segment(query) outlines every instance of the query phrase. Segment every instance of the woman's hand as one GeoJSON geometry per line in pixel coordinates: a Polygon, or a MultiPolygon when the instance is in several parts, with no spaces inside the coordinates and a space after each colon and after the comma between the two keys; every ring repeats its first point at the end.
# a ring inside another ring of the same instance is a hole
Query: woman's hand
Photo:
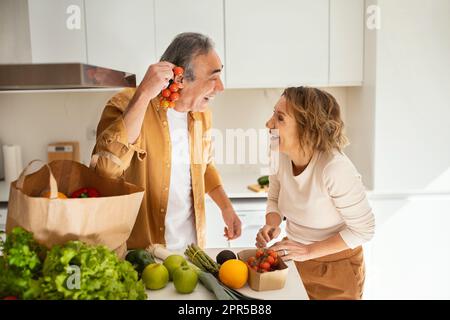
{"type": "Polygon", "coordinates": [[[256,238],[256,247],[260,248],[265,247],[266,247],[268,242],[269,242],[273,239],[279,236],[281,230],[279,227],[275,227],[271,225],[265,224],[258,232],[256,238]]]}
{"type": "Polygon", "coordinates": [[[280,257],[285,261],[289,260],[300,261],[304,261],[312,259],[311,251],[311,247],[292,240],[285,239],[274,244],[270,249],[277,251],[280,257]]]}

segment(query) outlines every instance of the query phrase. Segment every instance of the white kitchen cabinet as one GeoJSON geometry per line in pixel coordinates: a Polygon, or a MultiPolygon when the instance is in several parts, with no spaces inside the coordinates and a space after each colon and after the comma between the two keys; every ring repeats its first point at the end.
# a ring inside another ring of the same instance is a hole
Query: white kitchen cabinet
{"type": "Polygon", "coordinates": [[[183,32],[198,32],[207,35],[214,41],[216,49],[224,64],[224,31],[223,0],[174,0],[170,1],[160,0],[155,0],[156,55],[158,60],[176,35],[183,32]]]}
{"type": "Polygon", "coordinates": [[[137,84],[141,81],[149,65],[156,62],[155,47],[154,6],[154,0],[132,0],[128,1],[116,0],[85,0],[86,12],[87,44],[87,57],[88,63],[104,67],[111,68],[136,74],[137,84]]]}
{"type": "Polygon", "coordinates": [[[83,0],[28,0],[28,11],[31,51],[31,62],[36,63],[86,62],[86,45],[83,0]]]}
{"type": "Polygon", "coordinates": [[[0,232],[3,231],[5,231],[7,215],[7,203],[5,202],[0,202],[0,232]]]}
{"type": "Polygon", "coordinates": [[[225,0],[225,36],[227,78],[226,84],[227,88],[257,88],[284,87],[292,85],[326,85],[328,81],[329,39],[329,0],[291,0],[269,1],[248,0],[244,1],[236,0],[225,0]]]}
{"type": "Polygon", "coordinates": [[[363,59],[364,37],[364,0],[330,0],[330,64],[329,85],[361,85],[363,78],[363,59]]]}

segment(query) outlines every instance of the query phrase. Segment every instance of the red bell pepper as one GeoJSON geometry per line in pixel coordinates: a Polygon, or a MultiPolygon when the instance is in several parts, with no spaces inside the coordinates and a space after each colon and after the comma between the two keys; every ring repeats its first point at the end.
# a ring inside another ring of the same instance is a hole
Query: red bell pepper
{"type": "Polygon", "coordinates": [[[99,191],[94,188],[90,187],[86,187],[88,188],[82,188],[77,190],[72,193],[70,197],[73,198],[89,198],[100,197],[100,195],[99,191]]]}

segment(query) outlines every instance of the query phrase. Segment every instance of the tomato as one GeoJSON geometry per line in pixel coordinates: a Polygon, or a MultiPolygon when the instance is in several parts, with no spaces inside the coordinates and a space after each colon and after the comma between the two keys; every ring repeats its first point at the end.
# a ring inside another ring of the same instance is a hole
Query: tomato
{"type": "Polygon", "coordinates": [[[269,270],[271,266],[270,265],[268,262],[262,262],[259,267],[262,269],[269,270]]]}
{"type": "Polygon", "coordinates": [[[184,69],[182,67],[176,66],[173,70],[174,75],[177,76],[182,75],[184,73],[184,69]]]}
{"type": "Polygon", "coordinates": [[[169,103],[168,107],[170,108],[174,108],[175,106],[175,102],[173,101],[169,101],[169,103]]]}
{"type": "Polygon", "coordinates": [[[259,269],[258,272],[263,273],[267,272],[269,270],[263,269],[259,269]]]}
{"type": "Polygon", "coordinates": [[[256,256],[257,258],[261,257],[264,253],[263,249],[258,249],[256,252],[256,256]]]}
{"type": "Polygon", "coordinates": [[[271,256],[269,255],[266,259],[265,261],[269,263],[271,265],[273,265],[275,261],[275,259],[271,256]]]}
{"type": "Polygon", "coordinates": [[[167,98],[171,95],[171,91],[168,89],[163,89],[161,93],[163,97],[167,98]]]}
{"type": "Polygon", "coordinates": [[[179,99],[180,95],[178,92],[173,92],[172,94],[171,92],[169,99],[172,101],[177,101],[179,99]]]}
{"type": "Polygon", "coordinates": [[[169,90],[172,92],[177,92],[179,89],[179,87],[177,83],[173,83],[169,86],[169,90]]]}
{"type": "Polygon", "coordinates": [[[15,296],[7,296],[2,299],[3,300],[17,300],[19,299],[15,296]]]}
{"type": "Polygon", "coordinates": [[[247,260],[247,262],[251,264],[252,263],[255,261],[255,257],[249,257],[247,260]]]}

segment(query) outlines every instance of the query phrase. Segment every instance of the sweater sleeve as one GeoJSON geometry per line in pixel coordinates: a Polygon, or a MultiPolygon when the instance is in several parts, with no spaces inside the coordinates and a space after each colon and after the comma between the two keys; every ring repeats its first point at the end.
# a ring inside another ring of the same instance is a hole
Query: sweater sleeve
{"type": "Polygon", "coordinates": [[[336,208],[341,215],[347,227],[340,232],[341,237],[350,248],[354,248],[368,241],[373,237],[375,230],[375,221],[373,213],[366,195],[365,189],[361,180],[361,176],[353,165],[349,160],[344,158],[330,162],[324,169],[323,174],[323,181],[336,208]]]}
{"type": "Polygon", "coordinates": [[[278,207],[278,200],[280,188],[280,183],[278,178],[276,174],[274,175],[270,175],[269,178],[269,187],[267,199],[267,203],[266,214],[273,212],[274,212],[280,215],[282,221],[284,217],[278,207]]]}

